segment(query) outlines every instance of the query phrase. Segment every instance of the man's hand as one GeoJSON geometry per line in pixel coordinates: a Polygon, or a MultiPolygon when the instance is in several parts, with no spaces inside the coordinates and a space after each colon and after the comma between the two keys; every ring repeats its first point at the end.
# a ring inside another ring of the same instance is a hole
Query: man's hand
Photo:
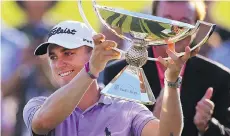
{"type": "Polygon", "coordinates": [[[208,88],[205,94],[201,100],[197,103],[196,109],[196,113],[194,119],[194,123],[199,131],[203,133],[204,132],[208,129],[208,123],[212,116],[215,104],[214,106],[214,103],[209,99],[211,99],[213,92],[213,88],[209,87],[211,88],[208,88]]]}
{"type": "Polygon", "coordinates": [[[104,69],[108,61],[115,59],[120,59],[121,55],[120,53],[112,49],[112,48],[117,46],[117,43],[113,41],[107,40],[105,40],[105,36],[101,34],[98,34],[93,37],[93,38],[95,45],[94,49],[93,49],[91,57],[89,63],[90,69],[92,73],[96,76],[104,69]]]}
{"type": "Polygon", "coordinates": [[[179,74],[182,68],[186,62],[191,56],[191,50],[188,45],[185,49],[185,53],[184,56],[180,57],[177,54],[177,53],[168,49],[167,48],[166,52],[170,58],[170,60],[168,61],[164,60],[161,56],[158,57],[158,61],[165,67],[167,68],[165,72],[165,77],[167,81],[174,82],[178,79],[179,74]]]}

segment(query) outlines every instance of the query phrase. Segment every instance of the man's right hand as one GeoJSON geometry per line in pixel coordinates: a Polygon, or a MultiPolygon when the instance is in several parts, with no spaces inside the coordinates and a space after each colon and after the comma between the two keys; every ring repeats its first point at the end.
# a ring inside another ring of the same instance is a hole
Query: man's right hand
{"type": "Polygon", "coordinates": [[[101,71],[104,70],[105,67],[108,61],[115,59],[120,59],[121,56],[120,53],[112,49],[113,47],[117,47],[117,46],[116,42],[108,40],[105,40],[105,36],[102,34],[98,34],[93,37],[95,46],[92,52],[92,54],[89,62],[90,70],[95,76],[98,76],[101,71]]]}

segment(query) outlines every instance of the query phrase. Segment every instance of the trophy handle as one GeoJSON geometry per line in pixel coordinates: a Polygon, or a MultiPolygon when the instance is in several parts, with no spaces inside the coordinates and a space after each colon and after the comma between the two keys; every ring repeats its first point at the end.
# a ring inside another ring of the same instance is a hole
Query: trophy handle
{"type": "MultiPolygon", "coordinates": [[[[77,0],[78,4],[78,8],[81,16],[84,22],[87,26],[87,27],[91,29],[94,34],[98,34],[97,33],[90,24],[88,20],[89,19],[87,19],[82,7],[83,7],[82,4],[82,0],[77,0]]],[[[117,48],[113,48],[113,50],[115,50],[121,53],[121,54],[125,54],[126,52],[122,50],[117,48]]],[[[98,14],[97,8],[95,7],[96,3],[95,0],[92,0],[93,4],[93,6],[95,10],[97,13],[98,14]]]]}
{"type": "MultiPolygon", "coordinates": [[[[200,24],[204,24],[205,25],[210,26],[210,28],[208,32],[204,38],[196,45],[192,48],[191,47],[191,51],[193,51],[204,44],[210,37],[214,31],[214,30],[216,26],[215,24],[210,23],[203,21],[199,20],[196,24],[196,25],[195,29],[191,32],[191,35],[195,33],[195,31],[196,33],[198,29],[200,25],[200,24]]],[[[155,58],[148,57],[148,60],[153,61],[159,61],[157,60],[159,59],[155,58]]],[[[178,53],[178,57],[182,57],[185,53],[183,51],[182,53],[178,53]]],[[[168,60],[171,58],[168,57],[163,59],[168,60]]]]}
{"type": "Polygon", "coordinates": [[[214,31],[216,26],[215,24],[209,23],[204,21],[200,21],[199,19],[199,23],[204,24],[208,26],[210,26],[210,28],[206,36],[196,45],[191,49],[192,51],[196,49],[198,47],[202,46],[210,37],[214,31]]]}
{"type": "Polygon", "coordinates": [[[97,7],[101,7],[98,5],[97,4],[95,0],[92,0],[93,6],[96,13],[102,24],[113,33],[117,36],[121,38],[122,39],[124,39],[130,42],[132,42],[132,40],[122,35],[117,33],[115,30],[111,29],[108,25],[103,19],[100,14],[97,7]]]}
{"type": "Polygon", "coordinates": [[[82,4],[82,0],[77,0],[78,4],[78,8],[81,16],[84,22],[87,26],[87,27],[91,29],[94,34],[98,34],[97,33],[90,24],[87,18],[86,17],[82,7],[83,7],[82,4]]]}

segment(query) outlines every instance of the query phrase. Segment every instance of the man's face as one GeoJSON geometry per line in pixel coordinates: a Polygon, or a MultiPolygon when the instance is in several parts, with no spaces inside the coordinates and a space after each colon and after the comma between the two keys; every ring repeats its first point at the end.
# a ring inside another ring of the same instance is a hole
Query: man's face
{"type": "Polygon", "coordinates": [[[70,82],[80,71],[84,66],[85,62],[86,64],[89,59],[91,54],[90,51],[89,53],[86,46],[83,46],[79,48],[75,49],[67,49],[57,45],[50,44],[48,48],[49,61],[50,63],[52,73],[54,77],[54,78],[60,86],[63,86],[70,82]]]}
{"type": "MultiPolygon", "coordinates": [[[[183,1],[181,2],[174,2],[160,1],[158,7],[157,6],[156,16],[158,16],[170,19],[175,20],[186,23],[194,25],[196,22],[196,15],[195,8],[188,2],[183,1]]],[[[191,40],[191,37],[187,37],[187,38],[175,44],[176,52],[182,52],[184,51],[185,47],[189,45],[191,40]]],[[[155,52],[156,57],[161,56],[163,57],[167,57],[166,50],[167,46],[161,47],[163,46],[158,46],[160,47],[156,47],[156,54],[155,52]]]]}

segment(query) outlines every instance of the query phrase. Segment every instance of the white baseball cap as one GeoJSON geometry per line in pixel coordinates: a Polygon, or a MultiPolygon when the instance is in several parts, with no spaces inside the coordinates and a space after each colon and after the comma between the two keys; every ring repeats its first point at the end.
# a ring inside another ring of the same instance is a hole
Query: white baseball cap
{"type": "Polygon", "coordinates": [[[85,45],[93,48],[94,46],[94,42],[92,38],[94,33],[93,32],[92,30],[87,27],[84,23],[76,21],[62,21],[51,29],[49,33],[48,40],[48,41],[39,45],[35,50],[34,54],[37,55],[43,55],[47,53],[47,49],[50,43],[51,44],[55,44],[61,46],[65,48],[70,49],[78,48],[85,45]]]}

